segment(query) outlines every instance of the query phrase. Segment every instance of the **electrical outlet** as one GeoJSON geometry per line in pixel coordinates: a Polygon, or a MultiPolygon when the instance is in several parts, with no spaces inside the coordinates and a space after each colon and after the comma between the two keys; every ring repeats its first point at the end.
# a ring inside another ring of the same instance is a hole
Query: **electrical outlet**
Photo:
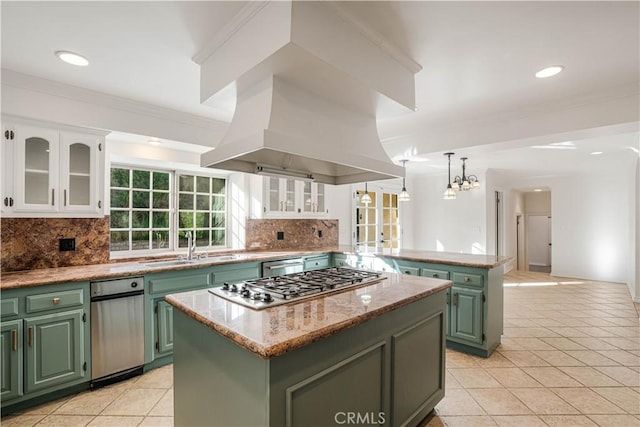
{"type": "Polygon", "coordinates": [[[63,239],[59,239],[59,251],[75,251],[76,246],[75,245],[75,238],[61,238],[63,239]]]}
{"type": "Polygon", "coordinates": [[[277,234],[277,240],[284,240],[284,232],[282,231],[278,231],[277,234]]]}

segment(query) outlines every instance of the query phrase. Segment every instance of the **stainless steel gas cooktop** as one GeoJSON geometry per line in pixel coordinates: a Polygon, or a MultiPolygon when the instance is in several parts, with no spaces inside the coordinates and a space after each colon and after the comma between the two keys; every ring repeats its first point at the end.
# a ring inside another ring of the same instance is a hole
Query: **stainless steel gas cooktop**
{"type": "Polygon", "coordinates": [[[224,283],[222,287],[209,289],[209,292],[238,304],[255,309],[263,309],[268,307],[291,302],[297,302],[303,299],[339,291],[349,287],[378,282],[387,278],[378,273],[371,271],[342,267],[334,267],[325,269],[295,273],[285,275],[246,281],[235,284],[224,283]]]}

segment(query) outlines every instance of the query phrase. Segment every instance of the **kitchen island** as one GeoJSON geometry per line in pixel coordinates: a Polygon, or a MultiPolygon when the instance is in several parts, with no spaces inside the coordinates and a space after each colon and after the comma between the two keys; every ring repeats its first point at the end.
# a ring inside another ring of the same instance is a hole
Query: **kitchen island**
{"type": "Polygon", "coordinates": [[[266,426],[287,426],[340,425],[352,420],[371,425],[417,425],[444,396],[446,291],[453,284],[449,281],[388,273],[382,281],[303,301],[256,310],[243,307],[203,290],[167,295],[166,300],[175,307],[174,314],[174,409],[175,425],[266,426]]]}

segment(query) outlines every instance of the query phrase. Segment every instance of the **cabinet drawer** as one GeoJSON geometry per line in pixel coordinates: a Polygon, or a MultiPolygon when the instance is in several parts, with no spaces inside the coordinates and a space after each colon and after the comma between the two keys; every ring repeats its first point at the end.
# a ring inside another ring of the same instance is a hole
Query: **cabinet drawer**
{"type": "Polygon", "coordinates": [[[398,268],[400,273],[408,275],[419,276],[420,274],[420,269],[415,267],[411,267],[399,265],[398,268]]]}
{"type": "Polygon", "coordinates": [[[463,273],[453,272],[453,282],[457,284],[461,284],[465,285],[483,287],[483,277],[482,275],[463,273]]]}
{"type": "Polygon", "coordinates": [[[185,271],[173,272],[162,274],[157,277],[148,277],[148,286],[147,288],[151,294],[158,293],[166,293],[178,291],[187,290],[198,288],[204,288],[212,285],[211,275],[208,269],[204,271],[186,272],[185,271]]]}
{"type": "Polygon", "coordinates": [[[11,298],[3,299],[0,303],[0,317],[3,318],[10,317],[18,315],[19,310],[18,307],[18,297],[13,297],[15,298],[11,298]]]}
{"type": "Polygon", "coordinates": [[[321,257],[309,258],[304,260],[304,271],[309,270],[320,269],[329,267],[329,256],[323,256],[321,257]]]}
{"type": "Polygon", "coordinates": [[[82,306],[84,302],[84,294],[82,288],[73,290],[36,295],[26,296],[26,312],[31,313],[55,309],[67,308],[77,306],[82,306]]]}
{"type": "Polygon", "coordinates": [[[445,270],[439,270],[433,269],[423,268],[421,272],[421,275],[425,277],[430,277],[432,278],[448,280],[450,277],[450,272],[445,270]]]}
{"type": "Polygon", "coordinates": [[[260,272],[260,268],[256,265],[257,266],[246,267],[232,270],[220,271],[214,271],[214,284],[217,285],[223,284],[224,282],[235,283],[247,280],[257,279],[261,276],[260,272]]]}

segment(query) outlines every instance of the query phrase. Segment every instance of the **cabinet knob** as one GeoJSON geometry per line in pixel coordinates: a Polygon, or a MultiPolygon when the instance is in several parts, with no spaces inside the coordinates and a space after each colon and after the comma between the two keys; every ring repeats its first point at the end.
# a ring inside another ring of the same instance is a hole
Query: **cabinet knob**
{"type": "Polygon", "coordinates": [[[433,273],[432,276],[436,278],[440,277],[439,276],[439,274],[437,273],[433,273]]]}
{"type": "Polygon", "coordinates": [[[52,301],[54,305],[58,305],[60,303],[60,299],[61,298],[57,297],[52,299],[54,300],[52,301]]]}
{"type": "Polygon", "coordinates": [[[4,199],[4,205],[8,207],[9,205],[9,199],[10,198],[6,197],[4,199]]]}
{"type": "Polygon", "coordinates": [[[471,281],[470,277],[466,276],[465,276],[464,280],[465,282],[469,282],[471,281]]]}

